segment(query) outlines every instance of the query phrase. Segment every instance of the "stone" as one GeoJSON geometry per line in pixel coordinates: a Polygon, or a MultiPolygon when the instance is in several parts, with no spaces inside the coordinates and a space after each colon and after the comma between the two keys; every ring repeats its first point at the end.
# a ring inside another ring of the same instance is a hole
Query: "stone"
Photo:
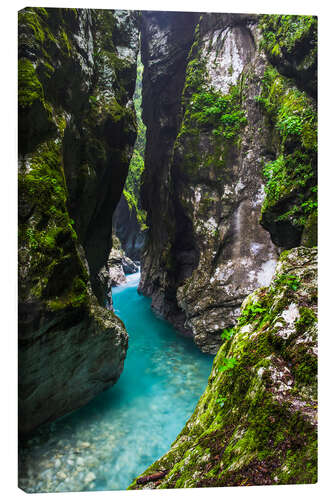
{"type": "Polygon", "coordinates": [[[28,433],[43,423],[52,421],[85,404],[100,392],[114,384],[122,371],[128,340],[124,325],[112,312],[104,308],[112,302],[108,298],[108,291],[99,274],[107,262],[112,242],[112,214],[121,196],[136,136],[135,116],[132,99],[136,76],[136,58],[139,46],[139,33],[136,15],[128,11],[26,8],[19,12],[19,288],[19,428],[21,433],[28,433]]]}
{"type": "Polygon", "coordinates": [[[57,478],[58,478],[62,480],[66,480],[67,476],[63,471],[60,471],[56,473],[57,478]]]}
{"type": "Polygon", "coordinates": [[[90,483],[96,479],[96,475],[92,472],[90,472],[85,476],[84,481],[85,484],[89,484],[90,483]]]}

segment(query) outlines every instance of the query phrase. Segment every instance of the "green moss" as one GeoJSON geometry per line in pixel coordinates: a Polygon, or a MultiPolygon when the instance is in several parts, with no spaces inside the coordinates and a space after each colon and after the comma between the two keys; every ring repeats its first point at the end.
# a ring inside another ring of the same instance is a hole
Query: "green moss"
{"type": "Polygon", "coordinates": [[[75,246],[77,236],[73,226],[74,222],[69,216],[66,205],[67,193],[61,161],[61,145],[53,141],[47,141],[40,146],[35,153],[31,156],[27,170],[23,167],[19,174],[19,196],[20,202],[27,206],[33,207],[34,213],[33,220],[22,221],[19,226],[19,246],[23,254],[25,248],[29,251],[30,259],[30,279],[32,280],[31,293],[37,297],[45,299],[49,309],[58,310],[70,306],[77,307],[83,304],[87,298],[87,274],[80,262],[75,246]]]}
{"type": "Polygon", "coordinates": [[[43,101],[44,99],[43,88],[37,76],[36,71],[34,66],[30,60],[25,58],[21,58],[18,62],[18,98],[19,106],[23,108],[31,106],[35,100],[43,101]]]}
{"type": "Polygon", "coordinates": [[[307,328],[317,321],[317,317],[313,310],[309,308],[305,307],[301,307],[300,310],[300,318],[296,321],[295,325],[297,333],[304,333],[307,328]]]}
{"type": "Polygon", "coordinates": [[[57,311],[71,307],[72,308],[78,308],[85,305],[87,302],[88,296],[87,287],[87,283],[80,277],[76,276],[72,282],[70,290],[64,295],[62,297],[55,300],[49,300],[47,303],[49,309],[53,311],[57,311]]]}
{"type": "Polygon", "coordinates": [[[304,229],[302,237],[302,245],[309,247],[314,247],[318,245],[318,215],[317,210],[313,210],[308,216],[306,220],[304,225],[304,229]]]}
{"type": "Polygon", "coordinates": [[[293,54],[296,47],[308,39],[312,39],[317,26],[317,18],[313,16],[279,15],[263,15],[261,18],[260,25],[263,35],[262,45],[265,50],[274,56],[280,56],[284,51],[288,54],[293,54]]]}
{"type": "Polygon", "coordinates": [[[62,30],[60,35],[60,39],[65,48],[65,50],[67,50],[68,55],[70,55],[72,50],[71,43],[70,43],[68,35],[65,30],[62,30]]]}
{"type": "Polygon", "coordinates": [[[262,106],[270,121],[277,146],[277,156],[275,160],[264,165],[263,174],[266,181],[265,191],[266,197],[262,207],[262,220],[273,220],[277,224],[285,221],[302,230],[308,223],[309,219],[313,220],[316,214],[317,208],[317,121],[316,107],[313,100],[293,86],[289,80],[281,76],[276,69],[269,67],[264,74],[262,92],[258,100],[262,106]]]}
{"type": "Polygon", "coordinates": [[[123,193],[128,203],[130,210],[134,209],[139,226],[142,231],[146,230],[148,227],[146,223],[147,217],[146,211],[141,208],[140,199],[140,195],[141,181],[144,170],[144,157],[146,140],[145,136],[146,132],[146,128],[143,123],[141,114],[142,92],[142,83],[143,65],[138,55],[137,68],[137,75],[136,86],[134,96],[134,102],[137,121],[138,132],[137,137],[129,167],[128,173],[123,193]]]}
{"type": "Polygon", "coordinates": [[[305,484],[316,483],[318,479],[317,469],[318,471],[317,456],[317,440],[315,439],[312,443],[310,442],[307,448],[296,450],[288,450],[285,460],[277,475],[279,484],[295,484],[296,482],[305,484]]]}
{"type": "MultiPolygon", "coordinates": [[[[196,175],[199,171],[208,168],[215,173],[216,178],[219,179],[223,168],[225,167],[227,158],[233,147],[237,147],[241,131],[247,120],[241,104],[242,88],[242,81],[237,85],[231,86],[227,94],[223,94],[215,90],[210,84],[205,62],[198,44],[198,39],[195,40],[189,55],[189,60],[186,71],[185,83],[182,97],[183,117],[177,138],[175,142],[175,158],[178,158],[177,150],[181,150],[179,168],[189,175],[196,175]],[[204,134],[208,144],[202,149],[201,141],[204,134]]],[[[229,174],[224,170],[224,176],[229,174]]]]}
{"type": "Polygon", "coordinates": [[[28,27],[31,31],[36,41],[43,44],[45,40],[45,30],[43,24],[42,18],[47,16],[47,12],[45,9],[37,8],[28,8],[19,12],[18,17],[18,21],[20,26],[24,26],[28,27]]]}

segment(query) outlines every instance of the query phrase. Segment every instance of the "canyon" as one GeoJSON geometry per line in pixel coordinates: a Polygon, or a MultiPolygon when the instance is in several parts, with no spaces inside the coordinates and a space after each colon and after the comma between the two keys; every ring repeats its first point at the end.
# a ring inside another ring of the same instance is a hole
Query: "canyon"
{"type": "Polygon", "coordinates": [[[76,9],[28,8],[19,12],[19,429],[22,436],[88,403],[98,394],[116,383],[123,369],[128,343],[126,328],[113,310],[111,286],[124,283],[125,272],[136,272],[139,260],[142,271],[138,292],[151,298],[153,311],[173,325],[180,334],[191,339],[202,353],[216,355],[208,384],[194,412],[170,450],[131,483],[130,489],[304,483],[316,482],[317,287],[316,282],[317,215],[317,19],[313,16],[296,16],[76,9]],[[142,120],[136,79],[138,71],[142,77],[142,120]],[[136,61],[140,50],[143,67],[136,61]]]}

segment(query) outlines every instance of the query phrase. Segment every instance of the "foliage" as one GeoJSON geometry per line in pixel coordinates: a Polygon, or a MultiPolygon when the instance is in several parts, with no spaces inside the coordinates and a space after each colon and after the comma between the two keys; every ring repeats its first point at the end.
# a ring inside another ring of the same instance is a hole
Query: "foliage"
{"type": "Polygon", "coordinates": [[[313,40],[315,31],[316,31],[317,21],[316,17],[312,16],[282,15],[263,15],[261,19],[261,27],[263,34],[262,46],[270,53],[275,56],[280,56],[284,51],[288,54],[292,54],[296,46],[308,39],[313,40]]]}
{"type": "Polygon", "coordinates": [[[20,58],[18,62],[18,98],[19,106],[23,108],[26,107],[31,106],[35,100],[43,100],[44,97],[43,92],[43,88],[36,74],[35,68],[31,61],[25,58],[20,58]]]}
{"type": "MultiPolygon", "coordinates": [[[[20,256],[23,256],[25,251],[29,251],[29,263],[32,282],[31,293],[46,300],[49,308],[55,310],[71,307],[79,307],[87,301],[87,274],[76,255],[75,243],[77,235],[73,227],[74,221],[69,216],[66,205],[67,199],[67,192],[61,162],[61,155],[60,144],[51,140],[43,143],[31,157],[27,168],[23,165],[18,177],[19,185],[19,200],[23,207],[28,206],[33,207],[34,216],[29,220],[20,221],[19,230],[19,240],[20,256]]],[[[22,280],[19,285],[24,285],[22,280]]],[[[23,261],[20,267],[24,267],[23,261]]]]}
{"type": "Polygon", "coordinates": [[[230,89],[230,94],[222,95],[218,92],[212,90],[193,94],[191,102],[191,119],[196,122],[199,126],[213,127],[213,135],[222,135],[225,139],[230,140],[235,139],[241,127],[247,121],[244,113],[240,108],[240,101],[239,88],[235,86],[230,89]]]}
{"type": "Polygon", "coordinates": [[[222,331],[221,335],[221,339],[224,340],[230,340],[234,333],[234,329],[232,328],[226,328],[222,331]]]}
{"type": "Polygon", "coordinates": [[[222,408],[227,400],[227,398],[220,395],[219,395],[216,400],[216,401],[219,405],[222,408]]]}
{"type": "Polygon", "coordinates": [[[264,73],[262,92],[256,99],[266,112],[273,130],[274,141],[276,145],[277,153],[276,159],[265,164],[263,168],[263,175],[266,180],[265,192],[266,196],[262,209],[262,214],[274,212],[275,208],[278,213],[275,217],[275,222],[288,221],[296,227],[305,227],[309,216],[317,213],[317,115],[315,103],[306,93],[299,90],[273,67],[269,66],[264,73]],[[294,200],[291,207],[289,202],[290,199],[294,200]]]}
{"type": "Polygon", "coordinates": [[[183,132],[184,134],[184,127],[189,128],[194,128],[212,129],[212,133],[217,137],[221,136],[224,140],[235,140],[241,128],[246,122],[246,117],[240,106],[240,94],[239,87],[233,86],[228,94],[223,95],[213,89],[205,90],[199,93],[193,93],[191,100],[184,117],[183,132]]]}
{"type": "Polygon", "coordinates": [[[196,37],[190,52],[186,71],[186,75],[182,99],[182,106],[183,116],[179,132],[175,142],[175,157],[177,157],[177,151],[180,151],[182,170],[192,176],[196,174],[200,169],[209,168],[213,171],[218,180],[222,180],[222,170],[226,164],[226,160],[232,148],[237,147],[241,131],[247,120],[242,105],[242,79],[239,80],[238,84],[230,87],[228,92],[224,94],[218,91],[211,85],[206,66],[206,60],[199,48],[199,31],[196,29],[196,37]],[[205,143],[204,149],[201,143],[204,139],[205,143]]]}
{"type": "Polygon", "coordinates": [[[221,372],[225,372],[233,369],[237,363],[237,361],[235,358],[231,357],[222,357],[222,365],[219,366],[218,370],[221,372]]]}
{"type": "Polygon", "coordinates": [[[266,309],[260,302],[253,303],[251,302],[244,308],[241,314],[238,319],[238,325],[242,326],[253,321],[260,315],[264,313],[265,313],[266,309]]]}
{"type": "Polygon", "coordinates": [[[134,95],[134,102],[137,120],[137,137],[133,152],[123,193],[129,206],[130,210],[135,210],[137,219],[140,226],[141,230],[147,229],[146,220],[146,212],[140,207],[140,192],[142,175],[144,170],[144,155],[146,139],[145,136],[146,132],[146,128],[142,120],[142,112],[141,108],[142,94],[142,80],[143,66],[140,58],[138,58],[137,67],[137,74],[136,87],[134,95]]]}
{"type": "Polygon", "coordinates": [[[272,284],[273,289],[274,288],[278,286],[286,286],[291,289],[295,291],[297,291],[300,286],[300,280],[297,276],[289,274],[280,274],[275,277],[275,278],[272,284]]]}

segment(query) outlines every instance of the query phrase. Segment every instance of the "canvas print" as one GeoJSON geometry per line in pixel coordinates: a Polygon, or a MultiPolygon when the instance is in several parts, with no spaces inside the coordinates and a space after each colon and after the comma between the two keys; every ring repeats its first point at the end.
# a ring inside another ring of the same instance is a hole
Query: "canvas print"
{"type": "Polygon", "coordinates": [[[18,13],[19,209],[18,281],[19,321],[19,487],[29,493],[309,484],[317,482],[317,20],[315,16],[26,7],[18,13]]]}

